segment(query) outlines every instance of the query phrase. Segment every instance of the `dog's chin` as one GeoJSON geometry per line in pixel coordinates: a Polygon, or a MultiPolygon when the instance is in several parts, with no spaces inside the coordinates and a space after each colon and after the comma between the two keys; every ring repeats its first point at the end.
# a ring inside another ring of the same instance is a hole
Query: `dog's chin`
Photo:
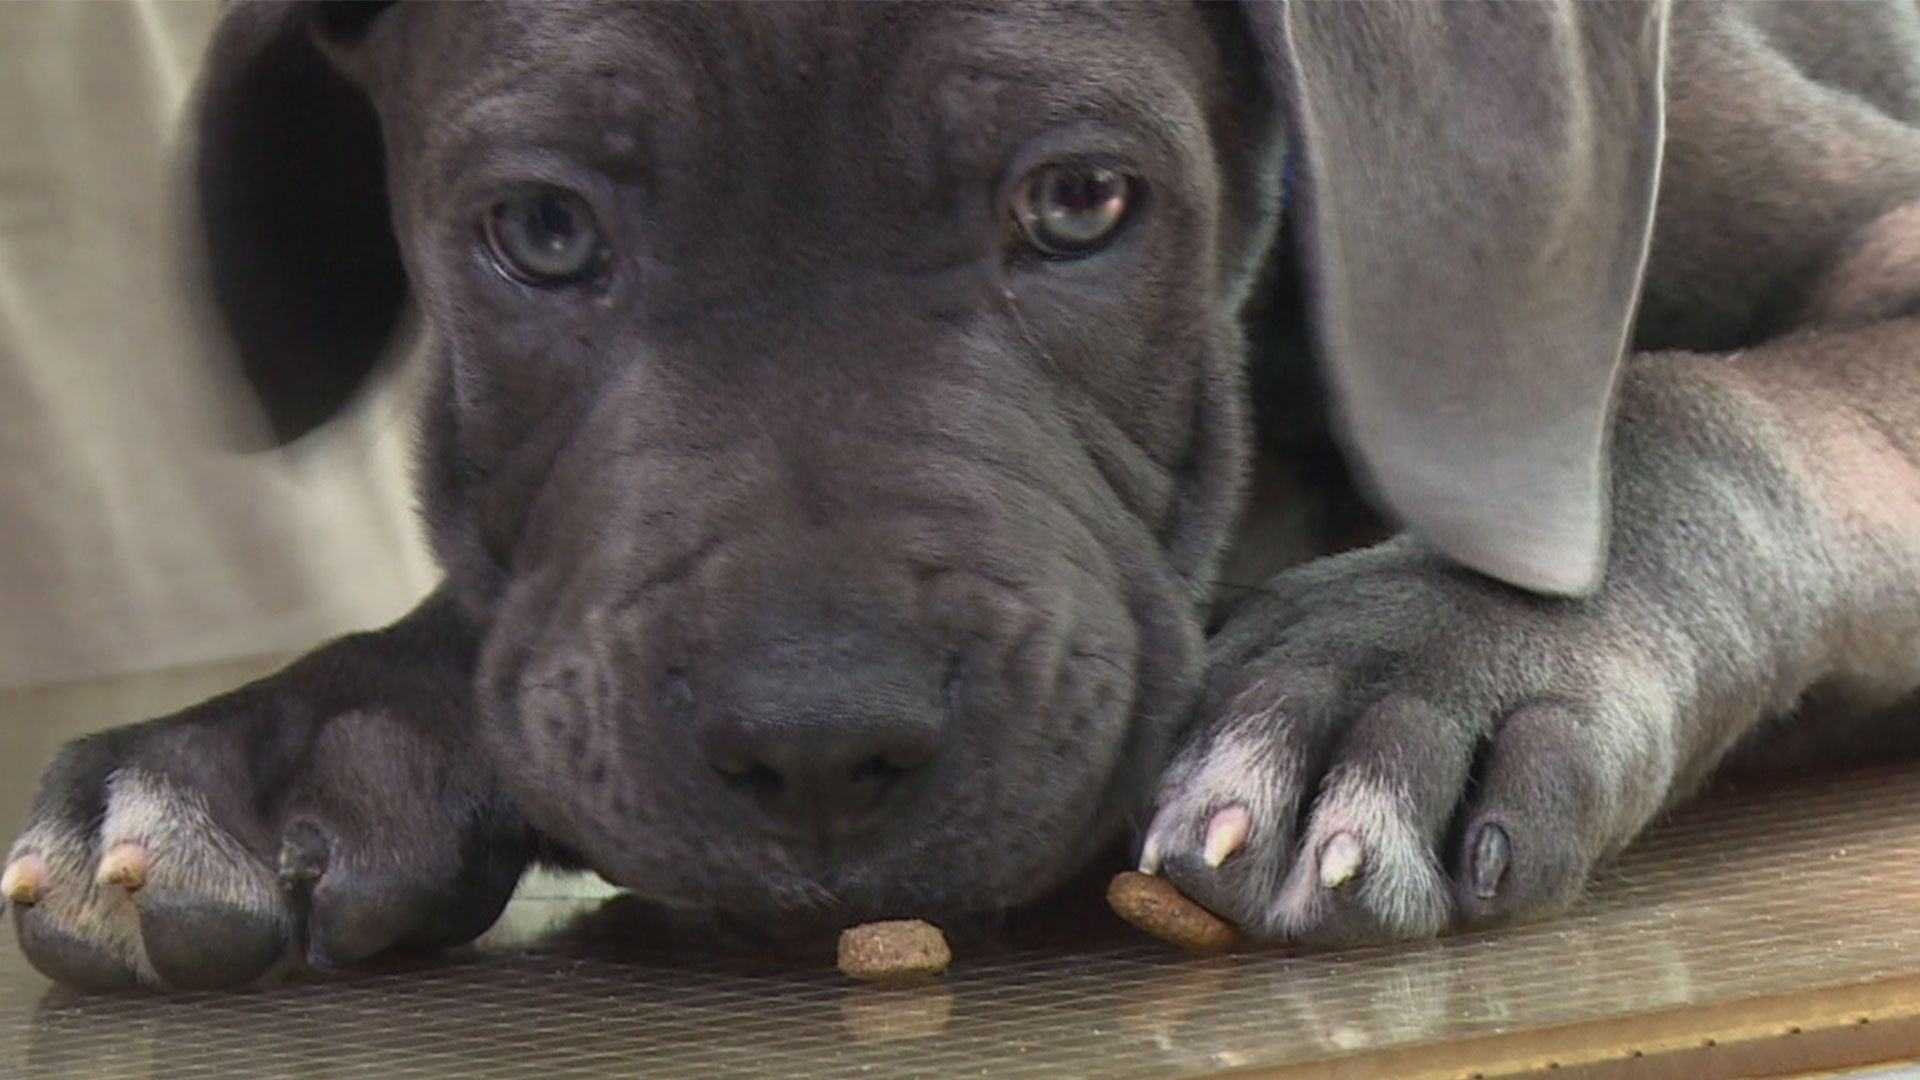
{"type": "MultiPolygon", "coordinates": [[[[904,847],[849,848],[838,852],[757,850],[754,857],[736,851],[701,869],[683,865],[681,874],[666,875],[635,868],[624,874],[601,863],[601,874],[641,898],[692,918],[705,917],[752,928],[769,939],[798,941],[877,919],[916,918],[937,921],[997,915],[1046,897],[1112,847],[1117,828],[1087,830],[1082,823],[1071,842],[1055,850],[1027,851],[1010,858],[1016,838],[1009,834],[1003,844],[961,843],[960,835],[947,829],[904,847]],[[1004,854],[1000,860],[978,857],[997,846],[1004,854]]],[[[1118,810],[1100,817],[1117,821],[1123,816],[1118,810]]]]}
{"type": "MultiPolygon", "coordinates": [[[[933,889],[923,891],[881,887],[868,891],[843,886],[834,891],[832,900],[798,900],[789,904],[778,894],[748,899],[742,905],[723,904],[708,913],[731,924],[749,926],[769,940],[798,944],[823,938],[852,925],[884,919],[921,919],[944,925],[981,917],[992,919],[1050,894],[1073,875],[1065,871],[1041,880],[1037,888],[1031,881],[1018,890],[994,888],[965,890],[933,889]]],[[[798,885],[793,894],[803,894],[806,888],[824,886],[818,881],[798,885]]]]}

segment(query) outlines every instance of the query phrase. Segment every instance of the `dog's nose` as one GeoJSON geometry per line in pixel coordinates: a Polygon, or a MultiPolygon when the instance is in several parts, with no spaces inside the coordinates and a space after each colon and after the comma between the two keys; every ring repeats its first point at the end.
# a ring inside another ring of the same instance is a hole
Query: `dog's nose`
{"type": "Polygon", "coordinates": [[[767,828],[779,834],[814,839],[856,832],[877,822],[885,808],[899,801],[938,752],[944,735],[946,711],[939,681],[902,662],[885,663],[870,655],[857,659],[841,654],[819,665],[770,664],[732,682],[730,689],[700,723],[701,750],[724,786],[754,803],[767,828]]]}

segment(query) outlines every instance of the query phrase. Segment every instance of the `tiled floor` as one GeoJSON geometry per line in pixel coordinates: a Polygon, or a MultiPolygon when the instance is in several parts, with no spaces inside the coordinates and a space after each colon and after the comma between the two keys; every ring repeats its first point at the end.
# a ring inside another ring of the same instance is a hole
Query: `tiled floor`
{"type": "MultiPolygon", "coordinates": [[[[581,879],[531,879],[498,927],[475,947],[431,963],[249,993],[85,999],[52,989],[23,962],[9,931],[0,932],[0,1077],[526,1077],[1199,1076],[1793,991],[1920,974],[1920,766],[1719,796],[1653,834],[1602,879],[1578,912],[1552,924],[1401,949],[1310,955],[1271,953],[1201,960],[1176,954],[1100,918],[1071,944],[957,940],[955,970],[941,983],[888,992],[847,983],[825,963],[789,967],[662,953],[646,945],[647,913],[581,879]]],[[[189,701],[246,673],[237,669],[0,697],[0,822],[10,833],[45,755],[65,734],[189,701]]]]}

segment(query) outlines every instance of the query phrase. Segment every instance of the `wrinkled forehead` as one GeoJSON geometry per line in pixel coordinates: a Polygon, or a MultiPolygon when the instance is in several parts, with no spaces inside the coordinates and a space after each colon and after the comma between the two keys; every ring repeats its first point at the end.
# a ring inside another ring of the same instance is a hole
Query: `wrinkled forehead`
{"type": "Polygon", "coordinates": [[[445,154],[464,142],[525,138],[566,144],[569,151],[612,163],[637,156],[657,161],[695,158],[686,141],[720,128],[746,147],[805,154],[829,133],[910,154],[912,136],[938,139],[944,154],[989,153],[1028,132],[1083,122],[1121,130],[1173,148],[1203,136],[1208,110],[1226,97],[1222,15],[1191,4],[911,3],[613,3],[560,1],[543,3],[419,5],[406,12],[405,53],[396,108],[445,154]]]}

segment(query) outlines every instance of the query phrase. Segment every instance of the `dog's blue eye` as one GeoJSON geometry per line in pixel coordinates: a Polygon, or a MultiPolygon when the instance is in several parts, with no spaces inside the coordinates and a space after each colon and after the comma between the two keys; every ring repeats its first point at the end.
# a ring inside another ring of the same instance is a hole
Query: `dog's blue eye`
{"type": "Polygon", "coordinates": [[[1057,258],[1088,254],[1110,236],[1125,217],[1131,203],[1133,183],[1127,175],[1105,168],[1050,164],[1029,175],[1014,195],[1013,209],[1016,222],[1026,242],[1041,253],[1057,258]]]}
{"type": "Polygon", "coordinates": [[[589,276],[599,268],[606,254],[599,229],[585,201],[572,193],[549,189],[509,199],[493,206],[486,217],[486,234],[496,265],[511,276],[533,285],[556,285],[574,282],[589,276]]]}

